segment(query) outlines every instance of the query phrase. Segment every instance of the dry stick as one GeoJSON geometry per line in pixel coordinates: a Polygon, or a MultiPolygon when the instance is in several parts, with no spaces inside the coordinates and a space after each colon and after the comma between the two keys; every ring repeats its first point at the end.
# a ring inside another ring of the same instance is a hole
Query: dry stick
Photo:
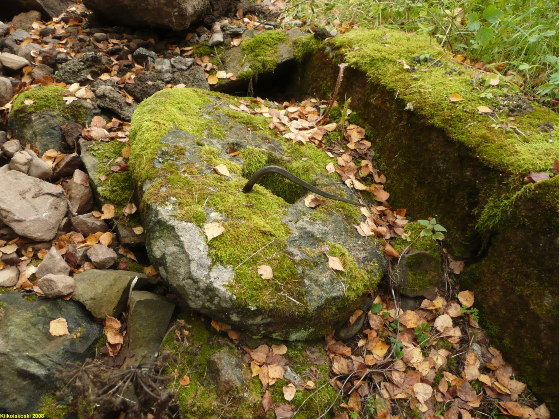
{"type": "Polygon", "coordinates": [[[334,92],[327,110],[320,120],[318,121],[317,126],[320,126],[325,121],[329,114],[333,106],[343,79],[343,75],[344,71],[348,64],[346,63],[341,63],[343,64],[339,64],[339,69],[340,68],[334,92]]]}
{"type": "Polygon", "coordinates": [[[256,255],[264,249],[275,241],[275,239],[273,239],[267,244],[258,250],[250,256],[245,259],[245,260],[235,267],[235,271],[238,268],[250,259],[256,255]]]}

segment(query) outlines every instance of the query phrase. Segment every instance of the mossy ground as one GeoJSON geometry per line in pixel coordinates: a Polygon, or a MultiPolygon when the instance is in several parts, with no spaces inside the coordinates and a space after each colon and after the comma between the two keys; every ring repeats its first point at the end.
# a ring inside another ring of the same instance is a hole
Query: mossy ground
{"type": "Polygon", "coordinates": [[[89,112],[85,110],[80,101],[75,101],[67,105],[63,98],[65,93],[65,89],[55,86],[41,86],[22,93],[14,100],[12,111],[12,115],[18,118],[23,117],[24,114],[30,115],[44,111],[59,113],[66,119],[75,121],[85,126],[89,112]],[[25,101],[30,101],[28,105],[25,101]]]}
{"type": "MultiPolygon", "coordinates": [[[[229,342],[212,328],[208,319],[188,311],[182,311],[177,318],[184,321],[188,330],[187,345],[174,341],[171,335],[164,345],[164,350],[170,350],[178,362],[170,362],[166,374],[179,374],[170,385],[178,391],[178,400],[182,417],[213,418],[224,417],[238,419],[266,418],[271,419],[275,417],[273,410],[264,413],[261,402],[265,391],[258,377],[252,377],[248,363],[243,365],[243,376],[245,385],[243,389],[224,394],[217,391],[215,385],[207,375],[208,360],[216,352],[228,347],[232,354],[240,358],[243,352],[229,342]],[[186,374],[191,380],[189,386],[181,386],[178,381],[186,374]]],[[[326,411],[338,394],[329,384],[329,363],[314,364],[309,357],[309,349],[319,353],[327,360],[320,343],[300,343],[290,342],[285,357],[292,362],[291,368],[304,379],[312,367],[316,368],[318,378],[315,382],[317,390],[298,390],[291,404],[297,409],[301,409],[296,416],[306,419],[314,419],[326,411]]],[[[284,380],[278,380],[270,389],[274,403],[285,402],[281,388],[288,383],[284,380]]],[[[279,344],[279,341],[269,340],[248,345],[253,349],[260,344],[279,344]]]]}
{"type": "Polygon", "coordinates": [[[68,407],[58,404],[54,396],[46,396],[41,399],[41,406],[38,413],[43,415],[42,417],[50,419],[64,419],[68,411],[68,407]]]}

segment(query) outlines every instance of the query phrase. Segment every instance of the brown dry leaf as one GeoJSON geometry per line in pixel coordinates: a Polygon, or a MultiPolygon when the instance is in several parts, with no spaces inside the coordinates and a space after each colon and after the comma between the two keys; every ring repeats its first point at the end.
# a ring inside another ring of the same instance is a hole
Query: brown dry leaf
{"type": "Polygon", "coordinates": [[[268,368],[268,375],[270,379],[282,379],[284,378],[285,368],[280,365],[279,365],[273,364],[275,365],[269,365],[268,368]]]}
{"type": "Polygon", "coordinates": [[[114,206],[111,204],[106,204],[102,206],[102,214],[101,219],[110,219],[114,218],[115,212],[114,206]]]}
{"type": "Polygon", "coordinates": [[[276,419],[289,419],[293,417],[294,415],[293,409],[288,404],[282,403],[277,405],[274,411],[276,415],[276,419]]]}
{"type": "Polygon", "coordinates": [[[327,255],[328,257],[328,264],[330,268],[336,271],[340,271],[345,272],[345,270],[339,258],[337,257],[327,255]]]}
{"type": "Polygon", "coordinates": [[[190,383],[190,379],[188,375],[184,375],[179,381],[179,383],[183,386],[188,386],[190,383]]]}
{"type": "Polygon", "coordinates": [[[261,265],[257,267],[257,271],[259,276],[264,279],[273,279],[273,273],[272,268],[268,265],[261,265]]]}
{"type": "MultiPolygon", "coordinates": [[[[555,175],[559,175],[559,160],[555,160],[552,165],[551,169],[549,170],[555,175]]],[[[544,406],[546,405],[541,405],[544,406]]]]}
{"type": "Polygon", "coordinates": [[[221,224],[220,222],[213,222],[204,225],[204,232],[207,236],[208,242],[212,240],[212,239],[221,235],[225,230],[225,229],[221,224]]]}
{"type": "Polygon", "coordinates": [[[225,164],[221,164],[214,167],[213,168],[215,172],[222,176],[231,177],[231,175],[226,165],[225,164]]]}
{"type": "Polygon", "coordinates": [[[4,253],[5,254],[11,254],[15,252],[18,248],[17,244],[13,243],[11,244],[9,244],[0,248],[0,254],[4,253]]]}
{"type": "Polygon", "coordinates": [[[528,176],[524,177],[524,183],[536,183],[541,181],[550,179],[550,177],[548,173],[544,172],[531,172],[528,176]]]}
{"type": "Polygon", "coordinates": [[[331,344],[327,347],[328,352],[338,355],[345,356],[350,356],[352,352],[351,348],[345,345],[341,342],[335,342],[331,344]]]}
{"type": "Polygon", "coordinates": [[[219,80],[217,76],[215,75],[209,75],[207,81],[209,85],[213,85],[217,84],[219,80]]]}
{"type": "Polygon", "coordinates": [[[316,208],[325,202],[325,200],[317,197],[311,194],[306,197],[304,201],[306,206],[309,208],[314,209],[316,208]]]}
{"type": "Polygon", "coordinates": [[[545,403],[544,403],[534,410],[535,411],[538,417],[538,419],[550,419],[550,412],[545,403]]]}
{"type": "Polygon", "coordinates": [[[427,384],[423,383],[414,383],[413,388],[414,394],[418,401],[423,404],[426,401],[432,396],[433,392],[433,390],[431,386],[427,384]]]}
{"type": "Polygon", "coordinates": [[[385,201],[389,198],[390,194],[383,189],[382,187],[376,186],[375,187],[373,193],[374,197],[377,201],[381,201],[381,202],[385,201]]]}
{"type": "Polygon", "coordinates": [[[418,326],[418,325],[422,323],[422,319],[416,312],[411,310],[408,310],[402,314],[399,318],[399,322],[403,324],[406,328],[414,328],[418,326]]]}
{"type": "Polygon", "coordinates": [[[100,128],[105,128],[106,126],[106,122],[104,118],[100,116],[96,116],[92,118],[90,125],[91,127],[100,128]]]}
{"type": "Polygon", "coordinates": [[[304,388],[308,390],[312,390],[316,388],[316,384],[312,381],[308,380],[310,381],[307,381],[304,387],[304,388]]]}
{"type": "Polygon", "coordinates": [[[219,332],[223,331],[227,331],[231,329],[231,326],[225,323],[220,322],[215,320],[212,320],[211,322],[212,328],[213,326],[215,330],[219,332]]]}
{"type": "Polygon", "coordinates": [[[463,101],[465,100],[460,94],[456,93],[452,93],[449,98],[450,100],[450,102],[454,102],[463,101]]]}
{"type": "Polygon", "coordinates": [[[241,38],[235,38],[231,41],[231,45],[234,46],[239,46],[242,42],[243,39],[241,38]]]}
{"type": "Polygon", "coordinates": [[[125,146],[122,150],[122,152],[121,153],[123,158],[129,158],[131,154],[131,147],[129,146],[125,146]]]}
{"type": "Polygon", "coordinates": [[[349,373],[349,370],[348,361],[346,358],[339,356],[334,356],[332,360],[332,370],[335,374],[344,375],[349,373]]]}
{"type": "Polygon", "coordinates": [[[99,237],[99,242],[104,245],[108,247],[112,242],[112,233],[110,232],[106,232],[99,237]]]}
{"type": "Polygon", "coordinates": [[[523,412],[524,412],[521,405],[520,405],[516,402],[506,402],[502,401],[497,405],[502,412],[506,414],[519,417],[523,416],[523,412]]]}
{"type": "MultiPolygon", "coordinates": [[[[330,174],[335,172],[335,168],[332,162],[331,162],[327,164],[325,168],[326,168],[327,172],[330,174]]],[[[558,165],[559,167],[559,163],[558,161],[558,165]]]]}
{"type": "Polygon", "coordinates": [[[361,398],[358,392],[354,390],[351,394],[348,401],[348,406],[351,411],[358,413],[360,413],[362,405],[361,402],[361,398]]]}
{"type": "Polygon", "coordinates": [[[489,84],[492,86],[495,86],[499,84],[500,80],[499,76],[497,75],[496,77],[489,80],[489,84]]]}
{"type": "Polygon", "coordinates": [[[471,350],[467,352],[464,369],[464,376],[467,381],[472,381],[480,377],[480,373],[479,368],[481,363],[476,354],[471,350]]]}
{"type": "Polygon", "coordinates": [[[374,314],[371,312],[368,313],[369,322],[370,326],[375,330],[379,331],[383,329],[384,324],[383,320],[381,316],[377,314],[374,314]]]}
{"type": "Polygon", "coordinates": [[[296,390],[295,386],[292,384],[288,384],[287,386],[283,386],[282,390],[283,390],[284,399],[287,401],[289,401],[293,400],[294,396],[295,396],[296,390]]]}
{"type": "Polygon", "coordinates": [[[464,261],[459,261],[451,260],[449,264],[450,269],[457,275],[461,273],[463,269],[465,264],[464,261]]]}
{"type": "Polygon", "coordinates": [[[468,381],[464,381],[462,385],[458,388],[457,392],[457,396],[463,400],[467,402],[473,401],[476,397],[477,395],[475,389],[470,385],[468,381]]]}
{"type": "Polygon", "coordinates": [[[477,109],[479,113],[484,114],[488,114],[493,113],[493,110],[486,106],[478,106],[477,109]]]}
{"type": "Polygon", "coordinates": [[[251,367],[252,377],[258,376],[259,374],[260,369],[260,365],[255,361],[251,361],[251,367]]]}
{"type": "Polygon", "coordinates": [[[283,355],[288,352],[287,351],[288,349],[286,345],[282,344],[278,345],[271,345],[271,348],[274,354],[277,355],[283,355]]]}
{"type": "Polygon", "coordinates": [[[369,354],[366,354],[365,357],[365,363],[367,366],[371,366],[375,364],[376,362],[376,360],[373,355],[369,354]]]}
{"type": "Polygon", "coordinates": [[[123,210],[123,213],[125,216],[133,214],[137,211],[136,205],[132,203],[128,203],[123,210]]]}
{"type": "Polygon", "coordinates": [[[268,374],[268,366],[266,365],[262,365],[259,370],[258,375],[264,389],[266,389],[270,382],[270,378],[268,374]]]}
{"type": "Polygon", "coordinates": [[[441,332],[442,332],[447,328],[451,328],[453,327],[452,318],[448,315],[447,314],[443,314],[436,319],[434,323],[434,327],[441,332]]]}
{"type": "Polygon", "coordinates": [[[62,318],[57,318],[59,319],[52,320],[50,323],[49,329],[49,333],[53,336],[62,336],[69,335],[68,327],[66,319],[62,318]]]}
{"type": "Polygon", "coordinates": [[[474,292],[470,291],[463,291],[458,294],[458,298],[461,304],[469,308],[470,307],[474,304],[474,292]]]}
{"type": "Polygon", "coordinates": [[[387,242],[385,242],[385,249],[384,247],[385,253],[385,258],[386,256],[390,257],[399,258],[400,256],[400,254],[387,242]]]}
{"type": "Polygon", "coordinates": [[[363,314],[363,310],[357,309],[350,318],[349,320],[349,324],[351,325],[363,314]]]}
{"type": "Polygon", "coordinates": [[[461,308],[459,304],[455,301],[451,301],[448,305],[445,310],[446,314],[448,314],[452,318],[461,316],[463,314],[460,309],[461,308]]]}
{"type": "Polygon", "coordinates": [[[264,409],[265,413],[266,412],[273,406],[273,404],[272,396],[269,390],[266,390],[266,391],[262,399],[262,405],[264,409]]]}

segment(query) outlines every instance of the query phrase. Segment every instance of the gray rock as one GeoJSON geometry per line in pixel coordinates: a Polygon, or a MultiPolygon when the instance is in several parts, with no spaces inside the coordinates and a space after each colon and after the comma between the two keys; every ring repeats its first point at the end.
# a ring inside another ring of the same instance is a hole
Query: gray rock
{"type": "Polygon", "coordinates": [[[106,315],[116,317],[122,313],[126,307],[131,283],[135,277],[139,278],[133,290],[144,290],[152,288],[159,282],[154,278],[141,273],[117,270],[103,270],[91,269],[74,276],[75,284],[75,290],[72,298],[82,303],[95,318],[105,319],[106,315]]]}
{"type": "Polygon", "coordinates": [[[0,219],[18,234],[36,241],[47,241],[53,239],[62,220],[66,215],[68,204],[62,188],[36,178],[31,177],[17,171],[12,170],[0,176],[0,188],[2,195],[0,202],[0,219]]]}
{"type": "Polygon", "coordinates": [[[108,227],[104,220],[95,217],[91,212],[87,214],[79,215],[71,217],[71,223],[80,233],[86,237],[91,234],[94,234],[98,232],[108,232],[108,227]]]}
{"type": "Polygon", "coordinates": [[[32,158],[30,166],[28,171],[28,175],[34,177],[45,180],[50,178],[52,176],[53,172],[49,165],[35,154],[35,152],[29,149],[26,149],[25,152],[32,158]]]}
{"type": "Polygon", "coordinates": [[[16,153],[22,150],[22,147],[19,141],[15,140],[5,142],[2,146],[2,151],[6,156],[10,158],[14,156],[15,154],[16,153]]]}
{"type": "Polygon", "coordinates": [[[3,106],[8,103],[12,99],[13,93],[13,87],[9,79],[8,79],[4,77],[0,77],[0,106],[3,106]]]}
{"type": "Polygon", "coordinates": [[[9,53],[2,52],[0,55],[0,63],[5,67],[15,71],[20,69],[30,64],[28,60],[17,55],[9,53]]]}
{"type": "Polygon", "coordinates": [[[18,268],[15,266],[10,266],[8,267],[4,267],[4,269],[0,270],[0,287],[11,287],[15,286],[18,280],[19,274],[18,268]]]}
{"type": "Polygon", "coordinates": [[[64,177],[72,176],[74,172],[82,166],[82,162],[80,157],[76,152],[71,154],[67,155],[55,166],[53,176],[54,180],[64,177]]]}
{"type": "Polygon", "coordinates": [[[16,43],[20,43],[22,42],[31,36],[29,32],[26,31],[21,29],[18,29],[12,33],[8,38],[16,42],[16,43]]]}
{"type": "Polygon", "coordinates": [[[31,70],[30,74],[33,79],[42,79],[44,80],[46,75],[52,76],[53,72],[52,68],[44,64],[40,64],[36,66],[31,70]]]}
{"type": "Polygon", "coordinates": [[[22,173],[27,174],[31,165],[32,158],[29,154],[24,151],[20,151],[16,153],[11,159],[8,166],[10,170],[14,171],[14,170],[22,173]]]}
{"type": "Polygon", "coordinates": [[[154,70],[160,72],[167,72],[171,71],[171,64],[170,60],[162,58],[157,58],[155,61],[154,70]]]}
{"type": "Polygon", "coordinates": [[[368,314],[364,311],[351,325],[344,325],[343,327],[336,329],[334,335],[336,339],[344,341],[350,339],[356,335],[361,329],[368,314]]]}
{"type": "Polygon", "coordinates": [[[122,119],[126,121],[130,121],[133,113],[136,108],[136,104],[131,104],[127,103],[125,98],[115,89],[109,86],[101,86],[95,90],[95,102],[99,107],[108,109],[114,112],[122,119]]]}
{"type": "Polygon", "coordinates": [[[95,13],[123,26],[134,26],[147,27],[168,28],[178,31],[187,29],[191,23],[204,17],[209,10],[213,10],[217,17],[225,15],[233,3],[231,0],[162,0],[155,3],[148,0],[121,0],[117,3],[111,0],[85,0],[84,3],[87,8],[95,13]]]}
{"type": "Polygon", "coordinates": [[[72,59],[61,65],[55,76],[55,80],[58,82],[63,82],[68,84],[86,82],[88,81],[88,75],[95,79],[103,73],[110,71],[110,66],[111,62],[109,58],[101,53],[91,52],[87,52],[80,56],[72,59]]]}
{"type": "Polygon", "coordinates": [[[0,37],[2,37],[6,35],[9,31],[9,25],[6,24],[2,22],[0,22],[0,37]]]}
{"type": "Polygon", "coordinates": [[[44,38],[48,37],[54,34],[54,27],[48,26],[41,28],[39,32],[39,35],[44,38]]]}
{"type": "Polygon", "coordinates": [[[193,64],[194,62],[194,58],[188,58],[182,57],[178,56],[180,57],[175,57],[170,60],[170,62],[173,68],[177,70],[184,71],[188,70],[193,64]]]}
{"type": "Polygon", "coordinates": [[[44,396],[51,395],[64,385],[55,378],[59,366],[65,367],[66,362],[82,362],[94,353],[94,347],[102,333],[103,325],[93,322],[93,318],[78,302],[70,301],[41,299],[31,302],[25,300],[20,293],[13,292],[0,295],[0,301],[3,305],[4,315],[0,323],[0,376],[0,400],[2,400],[2,412],[14,414],[31,414],[39,411],[41,400],[44,396]],[[49,333],[50,321],[60,318],[66,319],[70,334],[80,332],[79,339],[71,335],[55,337],[49,333]]]}
{"type": "Polygon", "coordinates": [[[74,150],[76,151],[79,138],[81,135],[83,129],[80,123],[74,122],[69,122],[64,128],[63,134],[67,144],[74,150]]]}
{"type": "MultiPolygon", "coordinates": [[[[156,93],[156,92],[164,89],[166,84],[162,79],[162,74],[155,71],[146,71],[145,73],[138,75],[135,79],[133,84],[125,84],[124,88],[126,92],[132,96],[136,101],[141,102],[156,93]]],[[[167,72],[163,74],[169,75],[167,72]]]]}
{"type": "Polygon", "coordinates": [[[224,348],[213,354],[208,360],[208,372],[212,381],[217,388],[219,392],[229,392],[241,389],[245,385],[242,373],[242,365],[239,359],[231,353],[228,349],[224,348]]]}
{"type": "Polygon", "coordinates": [[[94,38],[95,42],[102,42],[108,40],[108,35],[105,33],[99,32],[101,33],[95,33],[93,36],[93,40],[94,38]]]}
{"type": "Polygon", "coordinates": [[[18,29],[27,31],[32,29],[32,24],[36,21],[41,21],[41,13],[36,10],[31,10],[31,11],[19,14],[12,19],[11,24],[18,29]]]}
{"type": "Polygon", "coordinates": [[[197,88],[205,90],[210,90],[204,70],[199,66],[192,66],[189,70],[185,71],[177,71],[173,73],[172,83],[176,85],[177,84],[183,84],[187,87],[197,88]]]}
{"type": "Polygon", "coordinates": [[[145,245],[145,232],[139,235],[133,230],[134,227],[129,225],[127,222],[117,221],[116,224],[119,241],[120,244],[127,245],[135,246],[140,245],[145,245]]]}
{"type": "Polygon", "coordinates": [[[214,32],[210,38],[208,45],[210,46],[210,47],[219,45],[223,43],[224,41],[224,36],[222,32],[220,31],[218,32],[214,32]]]}
{"type": "Polygon", "coordinates": [[[115,264],[118,257],[116,253],[111,249],[101,244],[95,244],[87,251],[87,255],[96,268],[101,269],[106,269],[115,264]]]}
{"type": "Polygon", "coordinates": [[[4,264],[11,266],[15,266],[19,264],[21,262],[16,252],[8,254],[3,253],[0,259],[4,264]]]}
{"type": "Polygon", "coordinates": [[[27,43],[29,44],[19,45],[15,50],[16,54],[21,57],[24,58],[30,62],[33,62],[38,54],[42,49],[43,48],[39,45],[32,43],[27,43]]]}
{"type": "Polygon", "coordinates": [[[87,174],[78,169],[74,171],[73,179],[66,184],[66,191],[69,201],[71,211],[75,214],[83,214],[92,209],[93,196],[91,188],[89,185],[89,178],[87,174]]]}
{"type": "Polygon", "coordinates": [[[69,276],[65,275],[60,275],[48,274],[38,280],[37,285],[41,290],[44,295],[48,298],[55,298],[65,296],[70,294],[74,292],[75,287],[75,283],[73,278],[69,276]]]}
{"type": "Polygon", "coordinates": [[[0,149],[1,151],[1,146],[6,143],[8,139],[7,138],[7,133],[4,131],[0,131],[0,149]]]}
{"type": "Polygon", "coordinates": [[[134,51],[133,56],[134,61],[138,64],[143,66],[147,66],[149,63],[154,64],[155,62],[158,58],[156,53],[152,51],[150,51],[144,48],[138,48],[138,49],[134,51]]]}
{"type": "Polygon", "coordinates": [[[36,277],[39,278],[50,274],[57,275],[64,275],[66,276],[70,274],[71,270],[70,266],[67,264],[63,258],[58,252],[54,246],[53,246],[45,256],[43,260],[40,264],[36,273],[36,277]]]}
{"type": "Polygon", "coordinates": [[[175,306],[164,298],[146,291],[132,291],[129,304],[130,308],[127,330],[129,338],[129,354],[134,355],[134,363],[139,362],[142,360],[149,360],[155,356],[159,349],[162,340],[165,334],[173,313],[175,306]]]}

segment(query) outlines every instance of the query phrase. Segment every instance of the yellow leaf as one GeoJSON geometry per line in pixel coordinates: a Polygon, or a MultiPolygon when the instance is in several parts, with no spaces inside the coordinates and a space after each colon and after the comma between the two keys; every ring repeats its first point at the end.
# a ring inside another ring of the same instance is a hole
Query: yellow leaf
{"type": "Polygon", "coordinates": [[[223,176],[231,177],[231,175],[228,169],[225,164],[220,164],[220,165],[213,167],[214,171],[220,175],[223,176]]]}
{"type": "Polygon", "coordinates": [[[453,102],[464,101],[465,99],[461,97],[461,95],[457,93],[452,93],[449,98],[451,102],[453,102]]]}
{"type": "Polygon", "coordinates": [[[190,377],[189,379],[188,375],[184,375],[179,381],[179,383],[183,386],[188,386],[190,383],[190,377]]]}
{"type": "Polygon", "coordinates": [[[474,292],[470,291],[463,291],[458,294],[458,298],[461,304],[467,307],[471,307],[474,303],[474,292]]]}
{"type": "Polygon", "coordinates": [[[104,245],[107,246],[109,246],[112,242],[112,233],[110,232],[105,232],[107,233],[103,233],[99,238],[99,242],[104,245]]]}
{"type": "Polygon", "coordinates": [[[268,265],[261,265],[257,267],[257,271],[259,275],[261,278],[266,279],[273,279],[273,273],[272,268],[268,265]]]}
{"type": "Polygon", "coordinates": [[[295,396],[296,390],[295,386],[292,384],[287,384],[289,385],[283,387],[283,393],[285,400],[289,401],[293,400],[294,396],[295,396]]]}
{"type": "Polygon", "coordinates": [[[102,214],[101,219],[111,219],[114,217],[115,213],[114,206],[111,204],[106,204],[102,206],[102,214]]]}
{"type": "Polygon", "coordinates": [[[373,353],[379,357],[384,357],[384,356],[390,347],[390,346],[386,344],[382,341],[379,341],[375,346],[372,351],[373,353]]]}
{"type": "Polygon", "coordinates": [[[212,239],[221,235],[225,230],[225,228],[218,222],[213,222],[204,225],[204,232],[207,236],[208,242],[212,240],[212,239]]]}
{"type": "Polygon", "coordinates": [[[493,110],[486,106],[478,106],[477,108],[478,112],[482,114],[486,114],[493,113],[493,110]]]}
{"type": "Polygon", "coordinates": [[[131,147],[129,146],[127,146],[122,149],[122,157],[125,158],[129,158],[131,153],[131,147]]]}
{"type": "Polygon", "coordinates": [[[136,226],[138,227],[134,227],[133,230],[136,235],[141,235],[144,231],[143,227],[141,226],[136,226]]]}
{"type": "Polygon", "coordinates": [[[218,77],[214,75],[210,75],[207,80],[208,84],[213,85],[217,84],[219,79],[218,78],[218,77]]]}

